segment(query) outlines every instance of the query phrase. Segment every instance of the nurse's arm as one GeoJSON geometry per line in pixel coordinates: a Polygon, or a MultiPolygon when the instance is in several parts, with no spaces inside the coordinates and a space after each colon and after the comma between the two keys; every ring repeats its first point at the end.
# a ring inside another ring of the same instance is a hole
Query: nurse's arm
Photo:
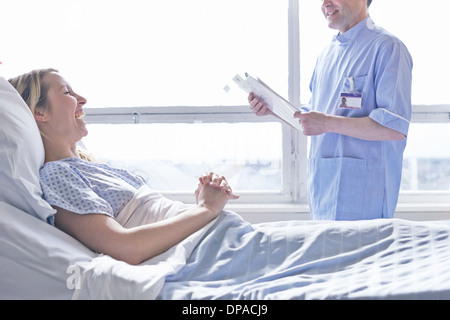
{"type": "Polygon", "coordinates": [[[330,131],[360,139],[374,141],[401,141],[405,139],[405,135],[400,132],[384,126],[375,121],[369,117],[354,118],[335,116],[330,116],[328,127],[330,131]]]}
{"type": "Polygon", "coordinates": [[[402,133],[382,125],[368,117],[356,118],[337,116],[312,111],[307,113],[296,113],[295,117],[301,119],[299,120],[304,128],[303,133],[306,135],[318,135],[329,132],[332,132],[364,140],[375,141],[400,141],[405,139],[405,135],[402,133]]]}

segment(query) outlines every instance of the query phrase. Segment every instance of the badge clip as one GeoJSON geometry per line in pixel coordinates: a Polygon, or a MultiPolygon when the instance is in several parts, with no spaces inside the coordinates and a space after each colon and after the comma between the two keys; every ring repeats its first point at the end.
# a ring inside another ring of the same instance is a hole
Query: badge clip
{"type": "Polygon", "coordinates": [[[348,79],[350,83],[350,91],[348,92],[344,92],[340,94],[339,108],[361,109],[362,101],[363,94],[356,91],[355,90],[354,81],[354,77],[349,77],[348,79]]]}

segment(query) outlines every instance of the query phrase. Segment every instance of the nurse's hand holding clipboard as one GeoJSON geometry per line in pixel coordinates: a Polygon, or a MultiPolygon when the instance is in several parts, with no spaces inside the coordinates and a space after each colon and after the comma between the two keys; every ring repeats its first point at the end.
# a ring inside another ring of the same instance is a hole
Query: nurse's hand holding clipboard
{"type": "Polygon", "coordinates": [[[252,93],[250,93],[248,97],[249,104],[252,111],[254,113],[258,116],[261,116],[272,115],[276,116],[266,105],[263,101],[258,98],[252,93]]]}
{"type": "Polygon", "coordinates": [[[303,134],[308,136],[319,135],[324,133],[329,132],[329,128],[327,127],[329,116],[323,113],[314,111],[308,111],[303,109],[294,114],[294,118],[297,118],[302,126],[303,130],[303,134]]]}
{"type": "MultiPolygon", "coordinates": [[[[274,116],[288,124],[292,126],[292,124],[290,124],[284,120],[276,114],[266,105],[264,101],[256,96],[252,93],[250,93],[248,97],[248,101],[250,106],[250,108],[255,115],[260,116],[265,116],[270,115],[274,116]]],[[[306,107],[303,107],[298,111],[299,115],[300,113],[309,112],[309,109],[306,107]]],[[[297,114],[296,112],[293,117],[296,118],[295,114],[297,114]]]]}
{"type": "MultiPolygon", "coordinates": [[[[302,107],[298,112],[294,113],[294,118],[298,118],[299,122],[302,126],[304,130],[302,130],[305,135],[318,135],[327,132],[324,125],[327,115],[325,114],[313,111],[306,107],[302,107]]],[[[257,97],[251,92],[248,97],[250,108],[255,115],[260,116],[272,115],[277,117],[267,106],[262,100],[257,97]]]]}

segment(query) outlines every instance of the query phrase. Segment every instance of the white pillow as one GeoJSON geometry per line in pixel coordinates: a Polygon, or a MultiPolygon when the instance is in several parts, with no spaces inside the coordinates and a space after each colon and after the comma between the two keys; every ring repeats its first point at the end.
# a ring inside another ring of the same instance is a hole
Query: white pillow
{"type": "Polygon", "coordinates": [[[55,211],[47,202],[42,199],[42,191],[39,181],[39,170],[44,162],[44,148],[38,128],[34,118],[29,108],[15,89],[6,79],[0,76],[0,200],[5,202],[34,216],[51,223],[53,220],[53,215],[55,211]]]}

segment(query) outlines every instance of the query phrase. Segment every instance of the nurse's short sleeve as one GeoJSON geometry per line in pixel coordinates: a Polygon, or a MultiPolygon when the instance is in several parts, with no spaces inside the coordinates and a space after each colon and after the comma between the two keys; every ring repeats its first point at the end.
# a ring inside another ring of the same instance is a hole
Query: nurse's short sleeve
{"type": "Polygon", "coordinates": [[[378,57],[376,81],[376,98],[377,108],[373,110],[369,116],[372,119],[386,127],[393,129],[407,135],[411,116],[411,101],[412,79],[412,68],[413,64],[412,59],[406,47],[400,41],[396,40],[383,45],[378,57]]]}
{"type": "Polygon", "coordinates": [[[64,163],[56,162],[49,162],[40,171],[40,180],[44,199],[50,204],[78,214],[105,214],[113,217],[113,211],[108,202],[98,196],[90,187],[88,181],[84,179],[81,173],[76,169],[64,163]]]}

